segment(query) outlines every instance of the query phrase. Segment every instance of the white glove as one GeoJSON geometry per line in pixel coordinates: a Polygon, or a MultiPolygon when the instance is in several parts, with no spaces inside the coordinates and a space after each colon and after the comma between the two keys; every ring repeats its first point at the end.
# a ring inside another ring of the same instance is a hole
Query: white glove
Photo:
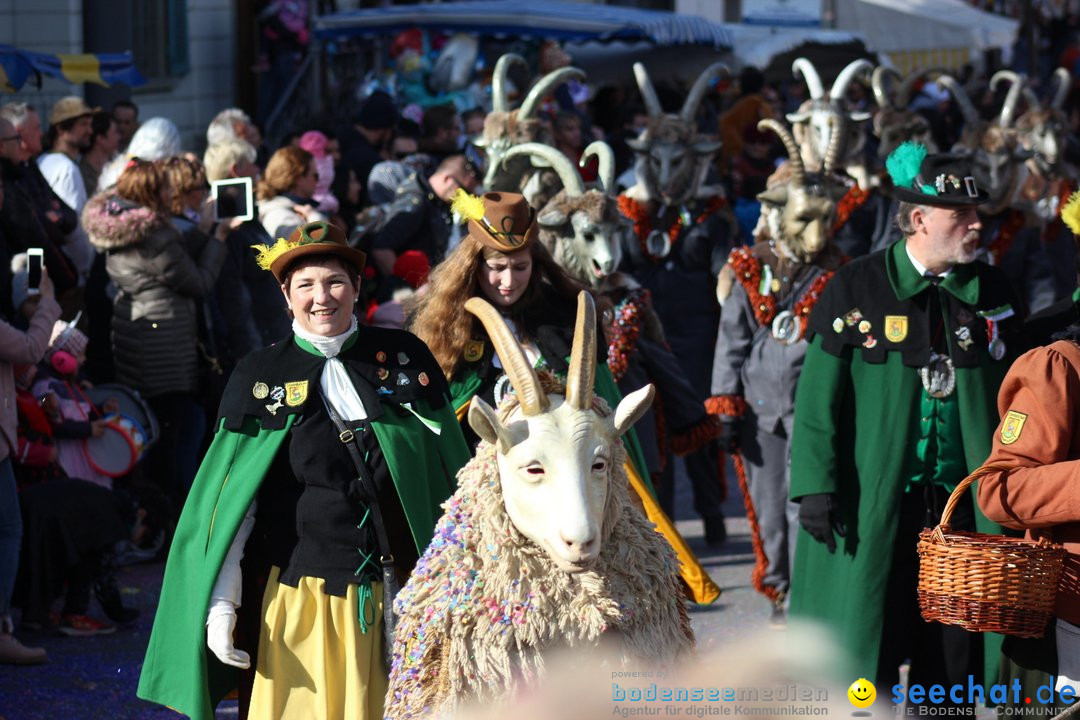
{"type": "Polygon", "coordinates": [[[245,669],[250,667],[250,657],[248,653],[235,649],[233,642],[233,635],[236,623],[236,608],[240,606],[242,579],[240,564],[246,542],[253,528],[257,503],[253,501],[246,512],[229,549],[212,590],[206,623],[207,631],[207,645],[222,663],[245,669]]]}
{"type": "Polygon", "coordinates": [[[244,669],[250,668],[250,657],[248,653],[236,649],[233,644],[233,634],[236,622],[235,607],[230,604],[221,603],[210,610],[207,622],[207,645],[222,663],[244,669]]]}

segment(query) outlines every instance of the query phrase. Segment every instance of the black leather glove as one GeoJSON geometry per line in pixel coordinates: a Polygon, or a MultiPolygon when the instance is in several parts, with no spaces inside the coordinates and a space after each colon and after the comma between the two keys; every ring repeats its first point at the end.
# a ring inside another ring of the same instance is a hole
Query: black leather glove
{"type": "Polygon", "coordinates": [[[836,549],[836,543],[833,532],[842,537],[846,534],[846,528],[839,516],[839,504],[834,493],[822,493],[803,496],[800,501],[799,520],[802,527],[816,540],[824,544],[830,553],[834,553],[836,549]]]}
{"type": "Polygon", "coordinates": [[[741,420],[737,419],[722,419],[720,423],[720,429],[716,439],[721,451],[732,453],[739,452],[740,448],[741,430],[741,420]]]}

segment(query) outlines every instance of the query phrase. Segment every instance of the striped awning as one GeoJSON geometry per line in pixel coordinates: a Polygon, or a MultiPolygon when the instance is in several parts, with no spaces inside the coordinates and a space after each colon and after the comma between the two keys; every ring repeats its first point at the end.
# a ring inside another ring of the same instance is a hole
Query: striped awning
{"type": "Polygon", "coordinates": [[[23,50],[9,45],[0,44],[0,91],[17,92],[30,79],[40,86],[41,76],[53,77],[74,84],[87,82],[107,86],[119,83],[135,86],[145,84],[145,80],[135,67],[132,53],[83,54],[51,54],[23,50]]]}
{"type": "Polygon", "coordinates": [[[355,10],[315,18],[316,37],[324,41],[347,37],[384,35],[416,27],[497,36],[526,36],[579,41],[646,41],[658,46],[705,45],[720,50],[730,49],[734,43],[731,32],[722,25],[696,16],[634,8],[586,3],[560,2],[556,0],[465,0],[461,2],[446,2],[355,10]]]}

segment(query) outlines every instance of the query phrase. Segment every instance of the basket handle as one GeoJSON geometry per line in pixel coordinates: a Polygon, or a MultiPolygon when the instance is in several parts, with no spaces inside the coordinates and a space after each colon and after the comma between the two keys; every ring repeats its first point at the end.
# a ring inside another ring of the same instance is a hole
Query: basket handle
{"type": "Polygon", "coordinates": [[[981,466],[961,481],[952,492],[946,504],[939,522],[933,532],[934,539],[940,542],[944,542],[944,534],[949,528],[949,522],[957,505],[970,485],[981,478],[994,472],[1013,469],[1014,466],[1000,463],[981,466]]]}

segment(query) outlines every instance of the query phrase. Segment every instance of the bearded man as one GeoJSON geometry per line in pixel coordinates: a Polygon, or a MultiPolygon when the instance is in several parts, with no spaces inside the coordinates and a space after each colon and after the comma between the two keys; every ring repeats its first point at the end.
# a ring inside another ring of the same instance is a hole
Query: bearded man
{"type": "MultiPolygon", "coordinates": [[[[917,606],[917,537],[922,528],[936,525],[952,489],[986,459],[997,420],[996,395],[1000,382],[1022,343],[1015,298],[1000,270],[975,259],[981,224],[975,208],[986,199],[965,159],[943,154],[928,155],[924,146],[905,142],[886,161],[900,204],[897,221],[904,238],[885,249],[841,266],[811,313],[808,330],[810,341],[796,395],[791,457],[791,499],[799,503],[800,525],[791,585],[790,618],[822,621],[848,653],[852,671],[887,689],[899,682],[899,665],[911,658],[908,686],[965,683],[970,672],[979,683],[984,639],[988,657],[997,662],[996,642],[956,627],[923,622],[917,606]]],[[[979,513],[970,491],[951,516],[953,530],[1000,531],[979,513]]]]}

